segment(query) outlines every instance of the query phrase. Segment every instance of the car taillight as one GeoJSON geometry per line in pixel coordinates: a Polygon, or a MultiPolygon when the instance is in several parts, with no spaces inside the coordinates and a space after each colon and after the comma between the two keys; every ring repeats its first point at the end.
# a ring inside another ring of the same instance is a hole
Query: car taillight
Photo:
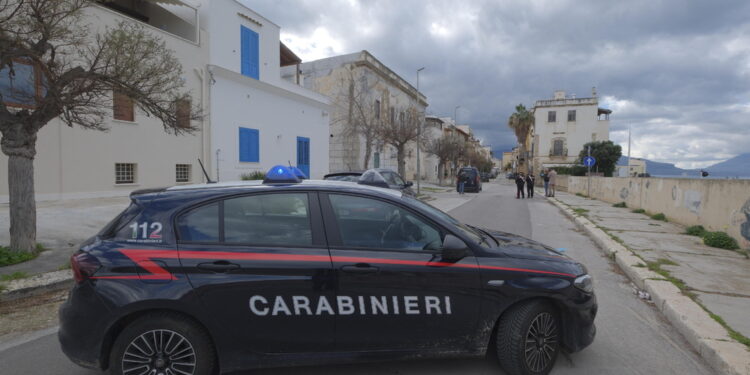
{"type": "Polygon", "coordinates": [[[98,270],[101,265],[95,257],[87,253],[79,251],[73,254],[70,259],[72,272],[76,283],[80,283],[86,280],[93,275],[98,270]]]}

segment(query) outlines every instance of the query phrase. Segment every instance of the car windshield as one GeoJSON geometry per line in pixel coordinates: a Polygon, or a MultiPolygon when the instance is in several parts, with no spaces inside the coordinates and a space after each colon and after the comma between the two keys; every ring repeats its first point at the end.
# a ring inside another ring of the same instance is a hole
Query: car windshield
{"type": "Polygon", "coordinates": [[[381,173],[388,184],[393,185],[397,185],[401,186],[405,185],[405,183],[403,179],[396,173],[392,172],[381,172],[381,173]]]}
{"type": "Polygon", "coordinates": [[[403,199],[422,210],[430,213],[454,225],[459,230],[470,238],[476,243],[482,245],[483,243],[487,246],[490,246],[484,235],[479,231],[470,227],[454,218],[443,211],[420,200],[408,196],[404,196],[403,199]]]}
{"type": "Polygon", "coordinates": [[[339,181],[346,181],[355,182],[359,180],[360,176],[361,175],[334,175],[332,176],[327,176],[326,175],[325,180],[339,181]]]}

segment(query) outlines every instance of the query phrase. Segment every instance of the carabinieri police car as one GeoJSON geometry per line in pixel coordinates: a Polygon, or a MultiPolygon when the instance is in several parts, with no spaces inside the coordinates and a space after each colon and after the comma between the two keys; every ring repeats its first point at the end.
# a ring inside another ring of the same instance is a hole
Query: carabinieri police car
{"type": "Polygon", "coordinates": [[[204,375],[264,367],[412,358],[479,356],[496,350],[500,365],[508,374],[548,374],[560,350],[579,351],[594,341],[597,306],[591,279],[584,266],[550,248],[517,236],[464,225],[436,208],[396,191],[344,182],[300,180],[290,169],[278,166],[270,170],[265,181],[180,186],[132,193],[132,204],[70,258],[76,283],[61,309],[59,337],[64,352],[73,362],[89,368],[109,369],[112,374],[141,375],[204,375]]]}

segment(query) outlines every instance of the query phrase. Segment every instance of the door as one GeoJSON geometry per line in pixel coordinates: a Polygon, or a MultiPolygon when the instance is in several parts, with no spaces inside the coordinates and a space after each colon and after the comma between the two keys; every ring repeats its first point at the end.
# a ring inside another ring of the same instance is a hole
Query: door
{"type": "Polygon", "coordinates": [[[297,137],[297,168],[304,172],[307,177],[310,178],[310,139],[305,137],[297,137]]]}
{"type": "Polygon", "coordinates": [[[334,317],[330,314],[320,313],[317,308],[322,298],[327,302],[333,300],[332,267],[320,218],[320,210],[316,194],[303,192],[256,194],[234,197],[201,205],[181,214],[178,218],[180,262],[201,301],[207,310],[225,330],[225,337],[233,337],[232,345],[240,350],[266,353],[331,351],[334,341],[334,317]]]}
{"type": "Polygon", "coordinates": [[[321,196],[321,200],[334,268],[337,278],[337,298],[339,312],[336,318],[336,346],[338,350],[401,350],[438,349],[458,351],[467,348],[475,332],[480,306],[480,279],[475,258],[471,255],[455,263],[443,263],[440,252],[444,230],[421,215],[397,204],[371,197],[330,193],[321,196]]]}

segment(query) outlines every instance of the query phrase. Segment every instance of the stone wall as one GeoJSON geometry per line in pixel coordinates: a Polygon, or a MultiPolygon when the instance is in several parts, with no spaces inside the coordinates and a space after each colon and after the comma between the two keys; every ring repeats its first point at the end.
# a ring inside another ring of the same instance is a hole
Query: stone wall
{"type": "MultiPolygon", "coordinates": [[[[652,213],[663,213],[672,221],[685,225],[702,225],[712,231],[724,231],[739,241],[741,247],[746,248],[750,247],[750,180],[687,179],[665,178],[621,178],[591,177],[591,197],[613,203],[626,202],[629,208],[642,208],[652,213]]],[[[587,194],[588,178],[568,176],[567,181],[567,192],[587,194]]]]}

